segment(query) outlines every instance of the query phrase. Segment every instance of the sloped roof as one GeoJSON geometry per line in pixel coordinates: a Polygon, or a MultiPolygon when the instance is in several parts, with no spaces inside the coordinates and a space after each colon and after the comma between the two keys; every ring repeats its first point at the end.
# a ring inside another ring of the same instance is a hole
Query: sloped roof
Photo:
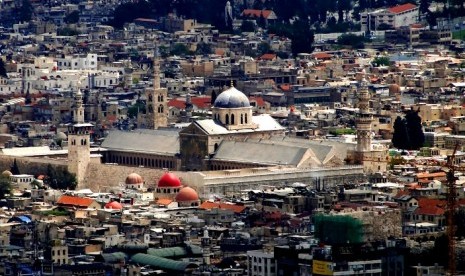
{"type": "Polygon", "coordinates": [[[261,114],[263,115],[253,116],[251,121],[259,127],[255,129],[247,129],[229,130],[222,125],[218,122],[212,119],[200,120],[194,122],[197,126],[204,130],[207,134],[214,135],[222,134],[241,133],[245,133],[265,131],[269,131],[280,130],[284,131],[284,128],[275,120],[271,116],[267,114],[261,114]]]}
{"type": "Polygon", "coordinates": [[[147,254],[139,253],[132,256],[131,261],[135,263],[141,264],[168,270],[173,271],[184,271],[189,268],[194,268],[198,265],[191,263],[179,261],[176,261],[147,254]]]}
{"type": "Polygon", "coordinates": [[[170,247],[168,248],[161,248],[157,249],[151,248],[147,250],[147,254],[158,257],[167,258],[177,258],[184,257],[188,255],[186,248],[182,247],[170,247]]]}
{"type": "Polygon", "coordinates": [[[153,153],[172,156],[179,153],[179,129],[167,130],[157,130],[142,129],[130,132],[124,131],[110,131],[102,144],[102,148],[105,148],[109,150],[135,152],[153,154],[153,153]]]}
{"type": "Polygon", "coordinates": [[[77,197],[73,196],[63,195],[58,199],[57,204],[73,206],[80,207],[87,207],[94,202],[94,199],[89,198],[77,197]]]}
{"type": "Polygon", "coordinates": [[[413,9],[417,7],[416,5],[409,3],[405,3],[407,4],[400,5],[393,7],[389,8],[389,11],[396,14],[399,13],[407,11],[413,9]]]}
{"type": "Polygon", "coordinates": [[[212,209],[224,209],[231,210],[235,213],[242,213],[246,208],[246,206],[238,205],[234,204],[218,203],[209,201],[205,201],[198,207],[201,209],[209,210],[212,209]]]}
{"type": "Polygon", "coordinates": [[[255,17],[257,18],[261,17],[262,13],[265,19],[275,19],[274,16],[275,18],[273,11],[271,10],[267,10],[249,9],[245,9],[242,13],[243,16],[251,17],[255,17]],[[270,16],[271,15],[273,16],[270,16]]]}
{"type": "Polygon", "coordinates": [[[308,149],[306,148],[296,146],[280,145],[264,143],[250,142],[224,141],[220,144],[212,160],[226,160],[234,162],[253,163],[276,165],[292,165],[296,166],[303,160],[304,156],[308,149]]]}
{"type": "Polygon", "coordinates": [[[173,201],[173,200],[165,198],[160,198],[162,199],[158,199],[156,203],[156,204],[166,206],[172,203],[173,201]]]}

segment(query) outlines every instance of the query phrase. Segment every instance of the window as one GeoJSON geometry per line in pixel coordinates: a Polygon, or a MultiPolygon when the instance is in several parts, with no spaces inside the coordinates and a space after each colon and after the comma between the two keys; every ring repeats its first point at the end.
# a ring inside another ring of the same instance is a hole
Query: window
{"type": "Polygon", "coordinates": [[[227,113],[225,116],[225,124],[229,124],[229,116],[227,113]]]}

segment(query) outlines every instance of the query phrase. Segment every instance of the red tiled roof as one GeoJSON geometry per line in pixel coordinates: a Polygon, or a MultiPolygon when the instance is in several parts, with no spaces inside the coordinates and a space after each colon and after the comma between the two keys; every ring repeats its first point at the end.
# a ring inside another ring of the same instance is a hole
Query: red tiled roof
{"type": "Polygon", "coordinates": [[[202,203],[199,208],[202,209],[208,210],[213,209],[226,209],[234,211],[236,213],[241,213],[247,208],[244,206],[234,204],[218,203],[207,201],[206,201],[202,203]]]}
{"type": "Polygon", "coordinates": [[[172,203],[174,201],[170,199],[161,198],[163,199],[159,199],[156,203],[156,204],[166,206],[172,203]]]}
{"type": "Polygon", "coordinates": [[[260,59],[258,60],[266,60],[270,61],[275,59],[277,56],[276,54],[266,53],[268,54],[264,54],[258,58],[260,59]]]}
{"type": "Polygon", "coordinates": [[[177,99],[170,99],[168,103],[168,106],[171,107],[175,107],[179,109],[184,109],[185,107],[185,101],[177,99]]]}
{"type": "Polygon", "coordinates": [[[418,202],[419,207],[431,206],[435,206],[444,207],[446,206],[446,201],[437,199],[425,198],[420,198],[419,197],[418,202]]]}
{"type": "Polygon", "coordinates": [[[444,215],[445,211],[445,209],[441,207],[435,206],[424,206],[417,208],[414,212],[414,214],[419,215],[435,215],[437,216],[444,215]]]}
{"type": "Polygon", "coordinates": [[[423,178],[429,178],[434,177],[432,178],[441,177],[446,177],[446,173],[444,172],[440,172],[430,173],[424,172],[426,173],[417,173],[416,176],[418,179],[423,178]]]}
{"type": "Polygon", "coordinates": [[[265,106],[265,102],[262,97],[257,97],[253,96],[249,98],[250,102],[255,101],[257,104],[257,106],[265,106]]]}
{"type": "Polygon", "coordinates": [[[389,8],[389,11],[396,14],[399,13],[407,11],[413,9],[417,7],[416,5],[409,3],[405,3],[407,4],[400,5],[393,7],[389,8]]]}
{"type": "MultiPolygon", "coordinates": [[[[200,97],[192,97],[191,100],[192,104],[198,108],[199,109],[208,109],[211,105],[211,97],[209,96],[204,96],[200,97]]],[[[168,101],[168,106],[171,107],[175,107],[179,109],[184,109],[185,107],[185,98],[176,98],[174,99],[170,99],[169,103],[168,101]]]]}
{"type": "Polygon", "coordinates": [[[243,16],[251,17],[255,17],[259,18],[263,13],[263,17],[265,18],[268,18],[272,12],[271,10],[261,10],[249,9],[245,9],[242,13],[243,16]]]}
{"type": "Polygon", "coordinates": [[[192,104],[198,108],[201,109],[208,109],[211,105],[211,97],[209,96],[204,96],[200,97],[192,97],[191,100],[192,104]]]}
{"type": "Polygon", "coordinates": [[[57,204],[73,206],[80,207],[87,207],[94,202],[94,200],[90,198],[84,198],[72,196],[62,195],[57,202],[57,204]]]}
{"type": "Polygon", "coordinates": [[[329,59],[333,57],[333,56],[329,54],[324,52],[319,52],[321,53],[314,53],[313,56],[314,58],[321,59],[329,59]]]}

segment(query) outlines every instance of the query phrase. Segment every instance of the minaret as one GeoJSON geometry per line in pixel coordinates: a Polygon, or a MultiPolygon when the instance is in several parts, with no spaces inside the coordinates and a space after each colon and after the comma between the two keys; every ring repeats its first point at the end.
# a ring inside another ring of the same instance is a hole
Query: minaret
{"type": "Polygon", "coordinates": [[[191,95],[189,92],[186,96],[185,109],[185,122],[190,122],[190,121],[192,117],[193,106],[192,102],[191,95]]]}
{"type": "Polygon", "coordinates": [[[204,264],[206,265],[210,265],[210,253],[211,239],[209,236],[207,228],[206,230],[205,228],[203,236],[201,239],[201,247],[202,245],[204,264]]]}
{"type": "Polygon", "coordinates": [[[82,94],[80,90],[80,83],[79,81],[75,98],[75,108],[73,111],[73,124],[68,126],[68,171],[76,175],[77,183],[78,186],[82,187],[84,179],[90,159],[90,135],[94,125],[84,122],[84,109],[82,99],[82,94]]]}
{"type": "Polygon", "coordinates": [[[364,152],[371,151],[371,125],[373,118],[369,108],[370,95],[369,93],[366,78],[364,71],[362,77],[359,90],[357,94],[358,98],[358,105],[359,111],[356,118],[356,127],[357,143],[356,152],[364,152]]]}
{"type": "Polygon", "coordinates": [[[160,86],[160,67],[158,55],[158,50],[154,57],[154,78],[153,89],[149,88],[146,89],[146,128],[152,129],[156,129],[160,127],[167,127],[168,123],[167,89],[160,86]]]}

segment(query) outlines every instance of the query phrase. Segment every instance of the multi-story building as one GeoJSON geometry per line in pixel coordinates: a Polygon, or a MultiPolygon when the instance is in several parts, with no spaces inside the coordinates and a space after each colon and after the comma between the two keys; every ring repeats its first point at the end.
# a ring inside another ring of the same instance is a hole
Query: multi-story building
{"type": "Polygon", "coordinates": [[[361,30],[366,32],[367,31],[375,31],[381,29],[393,29],[398,28],[402,26],[408,26],[418,22],[419,9],[416,5],[409,3],[401,5],[385,9],[381,9],[373,11],[368,11],[361,14],[361,30]]]}
{"type": "Polygon", "coordinates": [[[247,269],[249,272],[249,276],[276,276],[276,268],[274,256],[274,252],[267,252],[260,250],[255,250],[251,251],[247,251],[247,269]]]}

